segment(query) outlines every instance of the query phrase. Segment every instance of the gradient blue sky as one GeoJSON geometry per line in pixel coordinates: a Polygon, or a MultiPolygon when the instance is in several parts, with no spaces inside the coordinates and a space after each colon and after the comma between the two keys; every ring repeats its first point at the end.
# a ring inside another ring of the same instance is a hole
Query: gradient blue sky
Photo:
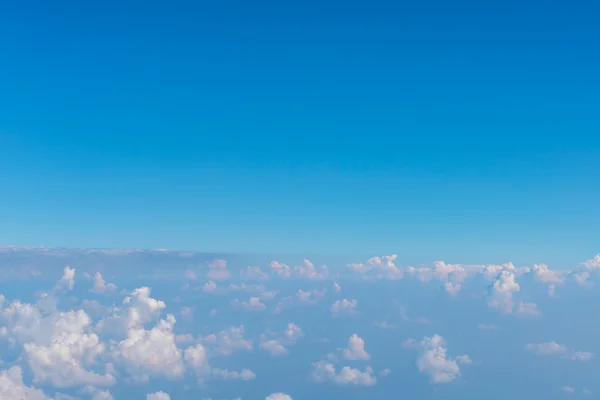
{"type": "Polygon", "coordinates": [[[600,5],[594,1],[528,2],[517,1],[471,2],[226,1],[210,2],[119,1],[73,2],[18,1],[0,5],[0,222],[0,243],[88,247],[162,247],[200,251],[397,254],[406,261],[442,259],[452,262],[546,262],[557,267],[571,266],[598,251],[600,216],[600,93],[600,5]]]}

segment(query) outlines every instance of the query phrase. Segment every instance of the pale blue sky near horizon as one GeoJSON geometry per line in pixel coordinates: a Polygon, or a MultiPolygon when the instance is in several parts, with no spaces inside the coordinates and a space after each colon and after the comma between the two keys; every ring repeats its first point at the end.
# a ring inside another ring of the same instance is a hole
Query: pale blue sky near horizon
{"type": "Polygon", "coordinates": [[[600,116],[600,32],[597,2],[453,2],[300,2],[129,2],[47,3],[30,0],[0,6],[0,51],[5,55],[0,70],[0,243],[73,247],[144,248],[162,247],[182,250],[311,254],[397,254],[408,263],[442,260],[461,263],[544,262],[557,268],[569,267],[598,253],[600,214],[600,116]]]}

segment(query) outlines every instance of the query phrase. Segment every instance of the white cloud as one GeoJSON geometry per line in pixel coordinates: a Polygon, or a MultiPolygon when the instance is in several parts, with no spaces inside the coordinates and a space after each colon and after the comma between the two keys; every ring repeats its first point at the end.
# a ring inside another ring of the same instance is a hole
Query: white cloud
{"type": "Polygon", "coordinates": [[[576,390],[572,387],[568,386],[564,386],[560,388],[562,389],[561,390],[566,393],[574,393],[575,391],[576,390]]]}
{"type": "Polygon", "coordinates": [[[95,392],[92,397],[92,400],[114,400],[114,398],[110,392],[111,391],[105,390],[99,390],[95,392]]]}
{"type": "Polygon", "coordinates": [[[268,280],[269,278],[269,274],[261,270],[261,268],[257,266],[248,266],[246,270],[242,272],[242,276],[248,277],[249,279],[262,280],[268,280]]]}
{"type": "Polygon", "coordinates": [[[369,259],[364,265],[363,263],[357,264],[348,264],[348,268],[354,272],[366,277],[370,277],[378,279],[386,279],[393,280],[402,279],[404,276],[403,270],[397,267],[394,263],[398,255],[394,254],[390,256],[376,257],[369,259]]]}
{"type": "Polygon", "coordinates": [[[516,309],[517,314],[524,316],[537,316],[541,315],[536,303],[530,302],[526,302],[520,301],[516,309]]]}
{"type": "Polygon", "coordinates": [[[166,308],[166,304],[162,301],[150,297],[151,289],[147,287],[143,287],[133,290],[123,301],[122,308],[114,308],[112,315],[102,320],[98,324],[97,329],[102,332],[121,338],[128,335],[130,329],[138,329],[142,327],[146,324],[156,320],[160,315],[162,310],[166,308]]]}
{"type": "Polygon", "coordinates": [[[217,288],[217,284],[213,281],[208,281],[203,285],[202,290],[203,292],[207,293],[211,293],[215,292],[217,288]]]}
{"type": "Polygon", "coordinates": [[[292,400],[292,399],[289,395],[282,393],[273,393],[265,398],[265,400],[292,400]]]}
{"type": "Polygon", "coordinates": [[[520,291],[520,285],[518,284],[514,273],[506,271],[501,271],[493,281],[492,284],[489,288],[489,299],[488,303],[489,307],[498,309],[506,313],[512,313],[514,307],[513,294],[520,291]]]}
{"type": "Polygon", "coordinates": [[[551,342],[542,343],[536,344],[526,344],[525,349],[535,354],[543,356],[554,355],[561,355],[567,353],[567,348],[553,341],[551,342]]]}
{"type": "Polygon", "coordinates": [[[343,355],[345,359],[350,360],[370,360],[370,355],[365,351],[365,347],[364,340],[354,333],[348,340],[348,347],[343,350],[343,355]]]}
{"type": "Polygon", "coordinates": [[[148,381],[151,376],[163,376],[170,379],[174,379],[182,377],[185,371],[180,351],[177,347],[172,329],[176,321],[174,316],[169,314],[166,319],[159,321],[150,331],[142,328],[133,328],[129,330],[128,337],[117,345],[113,353],[115,359],[123,363],[133,380],[144,382],[148,381]]]}
{"type": "Polygon", "coordinates": [[[445,282],[444,285],[444,287],[447,293],[453,296],[456,296],[460,291],[462,287],[461,284],[457,284],[449,282],[445,282]]]}
{"type": "Polygon", "coordinates": [[[222,356],[227,356],[239,351],[252,351],[253,349],[252,341],[244,339],[244,325],[237,327],[231,327],[227,330],[223,330],[215,334],[206,335],[203,339],[203,343],[211,348],[211,353],[222,356]]]}
{"type": "Polygon", "coordinates": [[[100,294],[114,292],[117,288],[117,286],[111,283],[106,283],[100,272],[96,272],[93,279],[93,287],[89,291],[96,294],[100,294]]]}
{"type": "Polygon", "coordinates": [[[539,356],[560,356],[564,358],[576,361],[588,361],[592,359],[594,354],[590,352],[586,352],[573,350],[569,350],[566,346],[559,344],[553,341],[548,342],[533,344],[527,344],[525,347],[526,350],[531,352],[539,356]]]}
{"type": "Polygon", "coordinates": [[[581,361],[588,361],[592,359],[594,355],[593,353],[589,352],[575,351],[568,357],[572,360],[581,361]]]}
{"type": "Polygon", "coordinates": [[[445,347],[446,343],[443,337],[435,335],[432,337],[424,337],[421,342],[417,342],[413,339],[406,340],[403,345],[406,347],[418,348],[420,353],[417,359],[417,367],[420,372],[426,373],[430,376],[432,383],[447,383],[453,381],[461,375],[460,368],[458,363],[465,364],[469,364],[471,361],[469,357],[465,355],[454,358],[449,358],[445,347]]]}
{"type": "Polygon", "coordinates": [[[338,372],[333,364],[321,361],[312,364],[312,371],[311,376],[314,381],[319,383],[329,381],[331,381],[341,385],[371,386],[376,384],[377,380],[373,373],[372,368],[368,367],[363,371],[346,366],[344,367],[338,372]]]}
{"type": "Polygon", "coordinates": [[[239,372],[237,371],[231,371],[224,369],[213,368],[212,372],[212,376],[217,379],[228,380],[244,380],[242,381],[252,380],[256,378],[256,374],[252,371],[248,369],[244,369],[239,372]]]}
{"type": "Polygon", "coordinates": [[[338,293],[342,290],[341,289],[340,285],[336,282],[334,282],[333,285],[333,290],[334,292],[338,293]]]}
{"type": "Polygon", "coordinates": [[[38,308],[30,304],[15,301],[2,311],[2,315],[7,323],[7,333],[14,342],[22,344],[24,351],[23,355],[33,374],[35,383],[50,383],[59,388],[90,384],[98,386],[106,386],[114,384],[115,378],[108,372],[103,375],[86,368],[86,366],[94,364],[96,358],[104,353],[105,347],[96,334],[90,332],[91,320],[83,310],[55,313],[44,317],[38,308]]]}
{"type": "Polygon", "coordinates": [[[170,395],[164,392],[160,391],[161,392],[157,392],[150,394],[149,393],[146,397],[146,400],[171,400],[170,395]]]}
{"type": "Polygon", "coordinates": [[[57,282],[55,286],[55,290],[65,289],[70,290],[74,289],[75,279],[74,281],[75,275],[75,269],[71,268],[68,266],[66,266],[63,271],[63,275],[61,279],[57,282]]]}
{"type": "Polygon", "coordinates": [[[250,297],[247,302],[241,302],[237,299],[232,300],[232,304],[235,305],[239,305],[246,310],[251,311],[264,311],[266,308],[266,304],[262,303],[260,297],[250,297]]]}
{"type": "Polygon", "coordinates": [[[28,387],[23,382],[21,367],[15,366],[7,370],[0,371],[0,399],[10,400],[8,399],[38,400],[50,400],[41,390],[34,387],[28,387]]]}
{"type": "Polygon", "coordinates": [[[227,262],[222,259],[215,259],[209,263],[209,271],[207,274],[208,278],[218,281],[225,280],[229,278],[230,274],[229,270],[227,268],[227,262]]]}
{"type": "Polygon", "coordinates": [[[292,323],[289,323],[286,330],[277,338],[269,338],[269,336],[265,334],[261,335],[260,340],[260,348],[268,352],[273,356],[281,356],[289,354],[289,352],[285,346],[294,345],[298,339],[304,336],[303,331],[296,325],[292,323]]]}
{"type": "Polygon", "coordinates": [[[330,308],[331,311],[334,316],[349,315],[356,314],[357,300],[353,299],[354,300],[341,299],[343,300],[338,300],[334,302],[330,308]]]}

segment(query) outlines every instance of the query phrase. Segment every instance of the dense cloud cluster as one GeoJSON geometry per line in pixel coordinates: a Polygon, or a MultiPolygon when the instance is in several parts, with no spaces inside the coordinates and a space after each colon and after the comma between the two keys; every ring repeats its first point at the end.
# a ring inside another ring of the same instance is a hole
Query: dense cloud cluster
{"type": "MultiPolygon", "coordinates": [[[[376,257],[339,268],[317,267],[307,259],[296,266],[277,261],[259,265],[233,267],[223,258],[215,257],[199,262],[190,262],[194,254],[161,252],[153,253],[189,261],[178,268],[154,269],[154,275],[141,267],[135,279],[120,279],[119,269],[98,269],[92,264],[74,265],[43,269],[42,263],[27,278],[16,278],[22,290],[0,294],[0,345],[6,349],[0,356],[0,399],[115,399],[130,389],[152,400],[176,398],[259,398],[246,393],[245,385],[260,385],[265,400],[286,400],[300,396],[304,386],[340,391],[348,387],[373,388],[386,381],[386,377],[409,365],[432,385],[466,382],[465,376],[476,373],[473,364],[486,368],[486,353],[465,355],[470,346],[453,332],[489,337],[503,333],[502,322],[514,320],[522,329],[555,313],[552,303],[585,290],[592,293],[600,263],[600,254],[568,270],[554,270],[543,264],[516,268],[513,264],[461,265],[438,261],[427,267],[397,266],[397,255],[376,257]],[[418,306],[429,296],[443,296],[443,307],[459,307],[462,301],[477,307],[478,317],[488,321],[474,321],[470,327],[451,322],[442,325],[440,315],[418,306]],[[282,367],[293,364],[304,381],[283,389],[264,377],[264,362],[282,367]],[[417,303],[405,298],[400,303],[395,296],[413,290],[417,303]],[[36,282],[45,283],[47,288],[24,291],[36,282]],[[158,291],[169,294],[162,301],[154,293],[158,291]],[[397,352],[397,359],[388,357],[387,352],[397,352]],[[215,389],[230,390],[222,397],[215,389]],[[378,340],[377,334],[386,340],[385,348],[378,340]]],[[[594,364],[594,348],[573,338],[574,348],[546,338],[553,332],[546,327],[540,341],[524,340],[519,347],[523,357],[557,359],[573,365],[594,364]]],[[[143,252],[101,252],[108,260],[101,265],[110,265],[110,258],[140,256],[143,252]]],[[[557,393],[591,393],[587,387],[557,386],[557,393]]],[[[2,254],[39,250],[3,247],[2,254]]],[[[377,398],[362,391],[364,398],[377,398]]]]}

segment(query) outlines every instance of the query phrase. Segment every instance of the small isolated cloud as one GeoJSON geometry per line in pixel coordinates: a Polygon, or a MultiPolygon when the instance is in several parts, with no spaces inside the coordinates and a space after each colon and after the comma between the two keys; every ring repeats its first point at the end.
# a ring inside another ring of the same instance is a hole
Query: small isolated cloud
{"type": "Polygon", "coordinates": [[[348,347],[343,350],[343,355],[345,359],[350,360],[369,360],[370,356],[365,350],[365,344],[362,338],[358,337],[358,335],[354,334],[348,339],[348,347]]]}
{"type": "Polygon", "coordinates": [[[233,299],[230,303],[234,306],[238,306],[246,310],[251,311],[263,311],[266,309],[266,305],[261,302],[261,297],[251,297],[246,301],[241,301],[238,299],[233,299]]]}
{"type": "Polygon", "coordinates": [[[531,352],[539,356],[558,356],[575,361],[588,361],[593,358],[594,354],[590,352],[578,351],[569,349],[565,346],[557,343],[553,341],[549,342],[533,344],[527,344],[525,347],[526,350],[531,352]]]}
{"type": "Polygon", "coordinates": [[[375,385],[377,381],[372,368],[368,367],[363,371],[346,366],[337,372],[335,365],[322,360],[312,364],[312,369],[311,378],[316,382],[320,383],[330,381],[340,385],[346,385],[369,386],[375,385]]]}
{"type": "Polygon", "coordinates": [[[338,300],[334,302],[330,308],[331,312],[334,316],[352,315],[356,313],[357,300],[353,299],[354,300],[341,299],[343,300],[338,300]]]}
{"type": "Polygon", "coordinates": [[[202,290],[203,292],[208,293],[212,293],[216,291],[217,289],[217,284],[213,281],[208,281],[203,285],[202,290]]]}
{"type": "Polygon", "coordinates": [[[562,389],[561,390],[566,393],[575,393],[575,388],[568,386],[564,386],[560,388],[562,389]]]}
{"type": "Polygon", "coordinates": [[[553,341],[551,342],[542,343],[534,344],[526,344],[525,349],[537,355],[543,356],[556,355],[561,355],[566,354],[568,348],[553,341]]]}
{"type": "Polygon", "coordinates": [[[464,355],[453,358],[448,357],[446,347],[445,349],[446,342],[444,338],[438,335],[431,337],[425,337],[419,342],[413,339],[408,339],[403,343],[405,347],[418,349],[420,353],[417,359],[417,367],[420,372],[428,374],[432,382],[437,384],[442,383],[448,383],[453,381],[461,375],[459,364],[470,364],[471,360],[468,356],[464,355]]]}

